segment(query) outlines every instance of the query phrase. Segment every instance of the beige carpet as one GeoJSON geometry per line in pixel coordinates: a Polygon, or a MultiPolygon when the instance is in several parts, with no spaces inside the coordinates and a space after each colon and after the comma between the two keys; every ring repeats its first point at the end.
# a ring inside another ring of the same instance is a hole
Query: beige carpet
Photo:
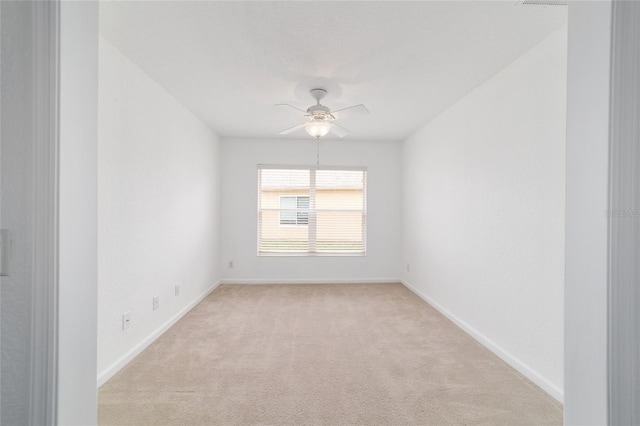
{"type": "Polygon", "coordinates": [[[400,284],[348,285],[245,285],[221,286],[99,390],[99,421],[101,425],[312,425],[469,425],[562,424],[562,406],[487,350],[400,284]]]}

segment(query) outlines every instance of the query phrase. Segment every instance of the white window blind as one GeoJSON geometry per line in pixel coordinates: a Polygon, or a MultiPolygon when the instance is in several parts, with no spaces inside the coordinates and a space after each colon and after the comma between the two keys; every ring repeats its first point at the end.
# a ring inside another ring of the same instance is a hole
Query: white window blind
{"type": "Polygon", "coordinates": [[[258,170],[258,255],[366,255],[366,168],[291,167],[259,165],[258,170]]]}

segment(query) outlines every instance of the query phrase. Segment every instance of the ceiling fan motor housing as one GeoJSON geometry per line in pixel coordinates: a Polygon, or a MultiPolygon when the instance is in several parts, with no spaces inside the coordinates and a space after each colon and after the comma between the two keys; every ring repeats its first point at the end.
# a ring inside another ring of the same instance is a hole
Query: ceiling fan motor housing
{"type": "Polygon", "coordinates": [[[307,109],[307,113],[314,119],[318,120],[331,119],[333,118],[330,113],[330,109],[327,107],[319,104],[311,106],[307,109]]]}

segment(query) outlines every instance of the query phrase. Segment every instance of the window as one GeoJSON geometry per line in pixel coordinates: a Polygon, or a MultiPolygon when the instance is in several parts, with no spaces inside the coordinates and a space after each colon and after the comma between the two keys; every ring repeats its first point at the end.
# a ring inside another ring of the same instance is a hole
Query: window
{"type": "Polygon", "coordinates": [[[259,165],[258,173],[258,255],[355,255],[364,256],[366,252],[366,168],[292,167],[259,165]]]}
{"type": "Polygon", "coordinates": [[[308,211],[309,207],[309,196],[280,196],[280,225],[308,225],[309,213],[308,211]]]}

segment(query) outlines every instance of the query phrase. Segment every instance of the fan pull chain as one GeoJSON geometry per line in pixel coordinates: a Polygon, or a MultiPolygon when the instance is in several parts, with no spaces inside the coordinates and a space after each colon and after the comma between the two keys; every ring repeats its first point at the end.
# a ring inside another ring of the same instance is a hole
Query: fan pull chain
{"type": "Polygon", "coordinates": [[[320,144],[319,139],[320,138],[316,139],[317,147],[316,165],[319,166],[320,161],[319,154],[319,146],[320,144]]]}

